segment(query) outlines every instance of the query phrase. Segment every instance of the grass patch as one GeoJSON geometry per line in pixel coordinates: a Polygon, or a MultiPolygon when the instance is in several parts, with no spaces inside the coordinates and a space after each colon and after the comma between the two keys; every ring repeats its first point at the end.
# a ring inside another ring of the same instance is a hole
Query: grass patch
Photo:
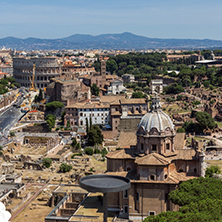
{"type": "Polygon", "coordinates": [[[206,162],[213,166],[219,165],[217,166],[219,166],[221,171],[222,171],[222,160],[206,160],[206,162]]]}
{"type": "Polygon", "coordinates": [[[222,128],[222,122],[215,121],[216,125],[217,123],[219,127],[222,128]]]}

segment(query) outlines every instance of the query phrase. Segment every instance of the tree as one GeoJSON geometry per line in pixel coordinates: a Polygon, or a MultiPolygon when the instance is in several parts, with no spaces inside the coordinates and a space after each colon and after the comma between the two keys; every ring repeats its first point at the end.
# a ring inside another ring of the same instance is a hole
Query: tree
{"type": "Polygon", "coordinates": [[[209,167],[208,167],[205,172],[205,176],[208,177],[213,177],[213,174],[220,174],[221,172],[220,167],[216,165],[217,166],[213,166],[213,165],[209,167]]]}
{"type": "Polygon", "coordinates": [[[14,84],[14,86],[16,86],[18,88],[22,87],[21,86],[21,84],[16,82],[12,84],[14,84]]]}
{"type": "Polygon", "coordinates": [[[100,90],[98,86],[94,83],[93,84],[91,87],[91,91],[92,95],[99,96],[99,92],[100,90]]]}
{"type": "Polygon", "coordinates": [[[222,209],[222,200],[218,200],[210,199],[206,199],[201,201],[195,202],[193,202],[180,208],[179,212],[173,211],[162,212],[162,213],[156,216],[150,216],[146,218],[145,218],[144,222],[178,222],[176,221],[183,222],[210,222],[221,221],[222,209]]]}
{"type": "Polygon", "coordinates": [[[99,149],[97,148],[94,149],[94,154],[98,154],[101,153],[99,149]]]}
{"type": "Polygon", "coordinates": [[[11,137],[14,137],[15,136],[15,132],[14,131],[10,131],[9,133],[11,137]]]}
{"type": "Polygon", "coordinates": [[[184,91],[182,86],[176,83],[172,84],[169,86],[164,87],[164,92],[167,94],[178,94],[184,91]]]}
{"type": "Polygon", "coordinates": [[[72,147],[76,147],[77,143],[76,138],[73,138],[71,145],[72,147]]]}
{"type": "Polygon", "coordinates": [[[169,193],[169,199],[175,204],[182,206],[178,212],[172,212],[170,211],[164,212],[156,216],[150,216],[143,221],[146,222],[164,222],[162,221],[175,222],[179,221],[186,222],[190,221],[195,222],[203,221],[201,222],[208,222],[221,221],[222,217],[222,192],[221,188],[222,184],[222,181],[216,179],[210,178],[205,178],[201,177],[182,182],[179,186],[179,188],[169,193]]]}
{"type": "Polygon", "coordinates": [[[144,93],[140,91],[138,92],[133,92],[132,94],[132,98],[145,98],[146,96],[147,95],[143,94],[144,93]]]}
{"type": "Polygon", "coordinates": [[[89,131],[88,136],[88,145],[93,146],[96,144],[101,144],[103,140],[103,136],[100,128],[98,127],[100,126],[94,125],[93,125],[89,131]]]}
{"type": "Polygon", "coordinates": [[[180,126],[177,130],[177,133],[185,133],[185,129],[181,127],[180,126]]]}
{"type": "Polygon", "coordinates": [[[39,89],[39,93],[38,97],[39,101],[43,100],[43,94],[42,89],[39,89]]]}
{"type": "Polygon", "coordinates": [[[111,73],[112,74],[119,69],[118,68],[116,61],[113,59],[109,59],[106,63],[106,67],[107,71],[110,71],[111,73]]]}
{"type": "Polygon", "coordinates": [[[67,164],[68,163],[62,163],[60,166],[60,171],[66,173],[64,172],[69,172],[72,168],[72,166],[67,164]]]}
{"type": "Polygon", "coordinates": [[[91,131],[92,127],[92,117],[90,117],[90,128],[89,128],[91,131]]]}
{"type": "Polygon", "coordinates": [[[88,117],[87,119],[86,117],[86,133],[88,136],[89,128],[88,117]]]}
{"type": "Polygon", "coordinates": [[[64,110],[61,115],[61,119],[64,124],[64,118],[66,114],[66,112],[64,110]]]}
{"type": "Polygon", "coordinates": [[[106,148],[103,148],[101,151],[102,157],[105,157],[108,152],[106,148]]]}
{"type": "Polygon", "coordinates": [[[46,123],[47,121],[49,131],[51,131],[54,126],[55,126],[56,116],[52,114],[48,114],[46,117],[46,123]]]}
{"type": "Polygon", "coordinates": [[[193,179],[180,183],[179,188],[169,193],[169,199],[175,204],[182,206],[189,204],[192,202],[197,202],[201,200],[205,200],[206,198],[215,199],[221,199],[222,201],[222,188],[221,190],[222,185],[222,181],[214,179],[215,178],[205,178],[201,177],[193,179]]]}
{"type": "Polygon", "coordinates": [[[46,104],[46,110],[49,111],[53,111],[57,109],[58,108],[63,108],[64,106],[65,105],[61,102],[57,101],[52,101],[54,102],[50,102],[46,104]]]}
{"type": "Polygon", "coordinates": [[[93,155],[94,152],[92,148],[86,148],[85,151],[86,154],[89,155],[93,155]]]}
{"type": "Polygon", "coordinates": [[[52,163],[52,159],[50,158],[44,158],[42,162],[45,167],[48,168],[50,167],[52,163]]]}
{"type": "Polygon", "coordinates": [[[214,120],[211,116],[211,115],[206,112],[197,112],[195,118],[196,116],[196,120],[199,124],[203,130],[206,129],[212,129],[216,127],[216,124],[214,120]]]}

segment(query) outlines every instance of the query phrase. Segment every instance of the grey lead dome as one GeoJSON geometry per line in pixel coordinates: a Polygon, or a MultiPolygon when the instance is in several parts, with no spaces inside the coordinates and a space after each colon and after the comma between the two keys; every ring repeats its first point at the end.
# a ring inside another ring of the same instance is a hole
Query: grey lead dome
{"type": "Polygon", "coordinates": [[[138,130],[142,128],[144,131],[149,133],[154,127],[159,133],[160,133],[166,130],[167,128],[171,130],[169,131],[173,131],[174,130],[174,126],[172,121],[168,115],[161,110],[161,107],[159,101],[159,99],[156,95],[152,100],[151,108],[149,112],[143,116],[138,126],[138,130]]]}

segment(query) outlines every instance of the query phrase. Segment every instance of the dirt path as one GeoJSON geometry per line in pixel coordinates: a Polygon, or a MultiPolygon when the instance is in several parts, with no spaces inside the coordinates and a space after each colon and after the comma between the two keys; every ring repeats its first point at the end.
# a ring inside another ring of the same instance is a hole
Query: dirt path
{"type": "MultiPolygon", "coordinates": [[[[17,210],[15,211],[10,219],[10,221],[11,221],[23,211],[36,197],[40,194],[42,190],[48,186],[48,184],[44,184],[46,185],[43,185],[40,189],[35,192],[35,194],[33,194],[33,196],[24,204],[17,210]]],[[[28,184],[29,187],[31,184],[28,184]]]]}

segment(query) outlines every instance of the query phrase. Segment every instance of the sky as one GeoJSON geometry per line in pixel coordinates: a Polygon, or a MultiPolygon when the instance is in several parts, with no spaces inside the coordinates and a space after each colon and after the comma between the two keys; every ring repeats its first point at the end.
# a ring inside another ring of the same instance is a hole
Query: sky
{"type": "Polygon", "coordinates": [[[97,35],[101,34],[130,32],[134,34],[154,38],[174,38],[209,39],[222,40],[222,31],[221,27],[222,15],[222,0],[216,0],[211,1],[201,0],[108,0],[35,0],[0,0],[0,38],[10,36],[22,38],[34,37],[39,38],[53,39],[65,37],[75,34],[86,34],[97,35]]]}

